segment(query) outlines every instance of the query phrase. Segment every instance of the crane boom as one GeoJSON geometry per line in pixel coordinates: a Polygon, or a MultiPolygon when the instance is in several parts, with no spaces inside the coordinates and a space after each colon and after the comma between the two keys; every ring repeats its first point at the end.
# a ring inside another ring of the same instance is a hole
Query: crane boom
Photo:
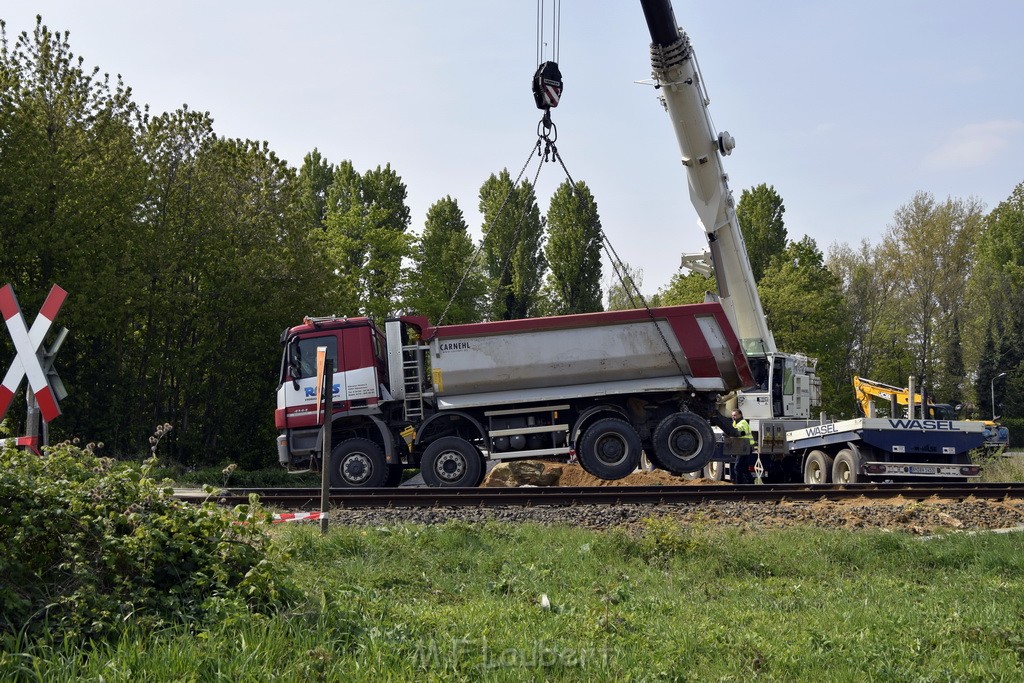
{"type": "Polygon", "coordinates": [[[775,342],[766,320],[735,211],[735,204],[722,163],[722,156],[730,154],[736,143],[728,133],[716,134],[708,109],[708,99],[689,37],[677,25],[670,0],[641,0],[652,41],[651,47],[652,73],[656,87],[660,89],[662,101],[670,116],[688,179],[690,198],[697,212],[707,238],[717,283],[719,299],[735,328],[748,355],[767,355],[776,352],[775,342]]]}
{"type": "Polygon", "coordinates": [[[756,385],[727,399],[723,408],[740,408],[756,433],[762,420],[808,419],[814,406],[820,406],[820,381],[816,375],[814,360],[802,355],[779,352],[762,306],[722,160],[735,146],[735,140],[726,132],[716,133],[708,108],[709,100],[689,37],[677,24],[670,0],[641,0],[652,43],[650,47],[653,79],[662,103],[669,115],[688,180],[689,195],[705,233],[709,248],[705,255],[684,255],[683,264],[692,270],[706,274],[713,271],[718,289],[717,297],[739,338],[753,373],[756,385]]]}

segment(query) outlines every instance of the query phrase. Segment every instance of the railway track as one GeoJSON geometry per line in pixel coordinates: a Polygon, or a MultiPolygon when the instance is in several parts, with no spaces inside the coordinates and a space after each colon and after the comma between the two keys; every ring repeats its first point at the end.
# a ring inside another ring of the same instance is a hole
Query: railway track
{"type": "MultiPolygon", "coordinates": [[[[725,501],[747,501],[770,502],[827,500],[832,501],[861,498],[880,499],[902,498],[913,501],[935,498],[950,500],[1024,498],[1024,484],[1014,483],[902,483],[896,484],[865,483],[835,486],[784,484],[731,486],[718,485],[619,487],[475,488],[398,488],[333,490],[329,502],[334,509],[396,508],[538,506],[652,505],[725,501]]],[[[264,505],[296,511],[320,509],[320,490],[309,488],[237,488],[222,490],[213,496],[202,492],[179,490],[174,494],[179,499],[198,502],[208,500],[227,505],[247,504],[250,494],[257,494],[264,505]]]]}

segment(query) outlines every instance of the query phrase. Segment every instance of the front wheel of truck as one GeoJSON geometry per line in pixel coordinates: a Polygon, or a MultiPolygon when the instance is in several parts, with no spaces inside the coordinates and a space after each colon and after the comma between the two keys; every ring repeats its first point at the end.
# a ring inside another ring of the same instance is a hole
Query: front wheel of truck
{"type": "Polygon", "coordinates": [[[330,463],[330,484],[332,488],[377,488],[385,486],[390,471],[383,451],[377,443],[365,438],[351,438],[337,444],[331,452],[330,463]]]}

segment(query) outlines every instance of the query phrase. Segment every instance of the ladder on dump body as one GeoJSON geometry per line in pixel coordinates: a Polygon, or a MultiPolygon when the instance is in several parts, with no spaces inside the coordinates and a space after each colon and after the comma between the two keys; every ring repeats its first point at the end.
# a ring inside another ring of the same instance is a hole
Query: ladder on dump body
{"type": "Polygon", "coordinates": [[[421,421],[424,415],[423,396],[422,392],[424,384],[424,347],[417,345],[402,346],[403,366],[403,375],[405,391],[404,407],[406,419],[414,423],[421,421]]]}

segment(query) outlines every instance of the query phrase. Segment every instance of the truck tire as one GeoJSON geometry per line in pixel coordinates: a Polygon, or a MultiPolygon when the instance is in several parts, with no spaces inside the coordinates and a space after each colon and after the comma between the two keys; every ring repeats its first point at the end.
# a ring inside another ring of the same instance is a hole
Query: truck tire
{"type": "Polygon", "coordinates": [[[850,449],[843,449],[837,454],[832,467],[832,480],[834,484],[848,484],[857,483],[860,479],[860,457],[856,452],[850,449]]]}
{"type": "Polygon", "coordinates": [[[703,475],[705,479],[716,481],[722,481],[724,477],[724,471],[725,463],[721,461],[709,461],[703,469],[703,475]]]}
{"type": "Polygon", "coordinates": [[[653,444],[656,461],[667,471],[678,475],[690,472],[700,472],[714,454],[715,442],[714,434],[708,422],[693,413],[679,412],[668,416],[659,423],[653,435],[653,444]]]}
{"type": "Polygon", "coordinates": [[[585,432],[580,443],[579,455],[580,463],[586,471],[596,477],[607,480],[615,480],[620,479],[635,471],[639,463],[642,446],[641,440],[635,429],[623,420],[615,418],[604,418],[591,425],[585,432]]]}
{"type": "Polygon", "coordinates": [[[377,443],[365,438],[351,438],[337,444],[331,452],[330,461],[330,484],[332,488],[378,488],[384,486],[390,471],[383,451],[377,443]]]}
{"type": "Polygon", "coordinates": [[[421,470],[425,483],[432,487],[475,487],[482,481],[484,470],[482,456],[475,446],[463,438],[450,436],[438,439],[427,446],[421,460],[421,470]]]}
{"type": "Polygon", "coordinates": [[[804,483],[810,485],[822,485],[827,484],[831,480],[834,461],[832,457],[824,452],[819,450],[815,450],[810,452],[805,461],[803,471],[804,483]]]}

